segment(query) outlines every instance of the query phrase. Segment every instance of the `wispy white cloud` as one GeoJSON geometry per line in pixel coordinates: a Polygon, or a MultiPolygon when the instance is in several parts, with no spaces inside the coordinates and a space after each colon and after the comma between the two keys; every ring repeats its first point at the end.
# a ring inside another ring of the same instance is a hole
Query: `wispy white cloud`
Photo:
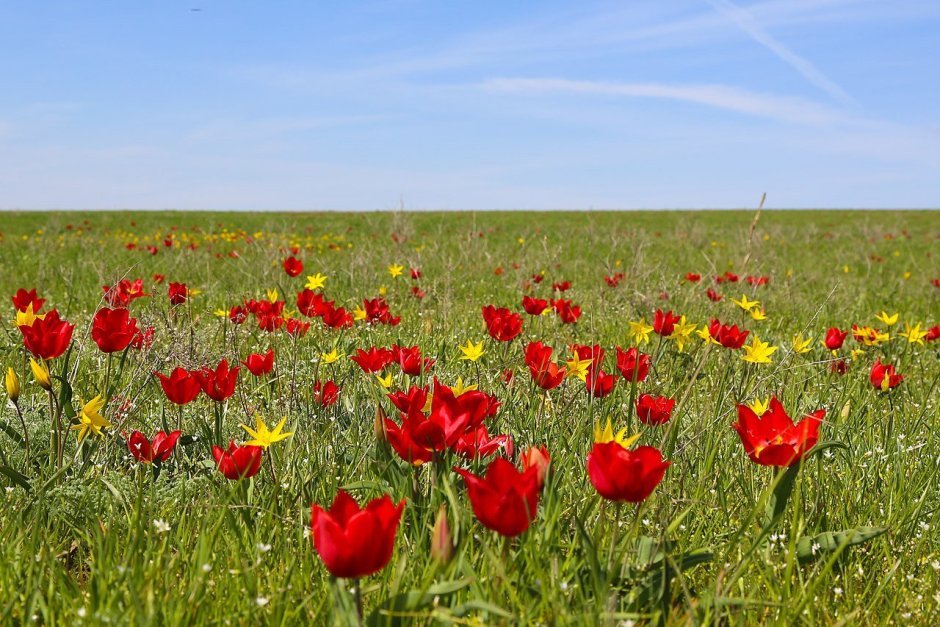
{"type": "Polygon", "coordinates": [[[855,100],[837,84],[820,71],[814,64],[787,47],[765,30],[749,11],[736,5],[729,0],[707,0],[708,3],[725,16],[753,40],[766,48],[781,60],[793,68],[809,82],[844,104],[853,104],[855,100]]]}
{"type": "Polygon", "coordinates": [[[838,109],[800,98],[757,93],[726,85],[695,84],[687,85],[570,80],[558,78],[494,78],[485,81],[480,85],[484,90],[524,94],[529,93],[559,93],[619,96],[634,98],[656,98],[693,103],[749,115],[795,124],[817,126],[831,125],[846,121],[846,115],[838,109]]]}

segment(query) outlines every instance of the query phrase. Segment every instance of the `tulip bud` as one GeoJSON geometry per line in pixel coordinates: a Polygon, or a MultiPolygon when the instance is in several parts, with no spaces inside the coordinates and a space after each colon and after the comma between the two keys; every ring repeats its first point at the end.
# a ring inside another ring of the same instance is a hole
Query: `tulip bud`
{"type": "Polygon", "coordinates": [[[38,362],[31,358],[30,359],[30,368],[37,383],[46,390],[51,390],[52,386],[50,373],[48,367],[42,359],[38,362]]]}
{"type": "Polygon", "coordinates": [[[527,470],[531,467],[537,467],[538,480],[540,487],[544,485],[545,479],[547,475],[550,462],[550,456],[545,446],[540,447],[532,446],[522,454],[522,461],[523,469],[527,470]]]}
{"type": "Polygon", "coordinates": [[[5,382],[6,391],[11,401],[15,404],[17,403],[20,392],[20,386],[18,378],[12,367],[9,367],[6,373],[5,382]]]}
{"type": "Polygon", "coordinates": [[[375,412],[374,431],[376,439],[379,443],[387,442],[387,437],[385,425],[385,419],[387,418],[387,414],[380,405],[378,405],[375,412]]]}
{"type": "Polygon", "coordinates": [[[453,556],[454,548],[446,513],[446,507],[441,503],[432,532],[431,545],[431,555],[433,559],[443,564],[449,563],[453,556]]]}

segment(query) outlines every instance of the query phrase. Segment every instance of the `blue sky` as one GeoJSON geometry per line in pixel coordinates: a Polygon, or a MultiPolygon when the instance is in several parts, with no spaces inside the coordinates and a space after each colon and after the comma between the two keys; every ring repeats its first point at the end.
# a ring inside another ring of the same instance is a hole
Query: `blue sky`
{"type": "Polygon", "coordinates": [[[766,190],[769,207],[939,207],[940,198],[940,3],[935,0],[689,0],[629,2],[458,2],[403,0],[380,2],[244,2],[213,0],[142,2],[0,2],[0,208],[388,209],[403,205],[411,209],[751,207],[766,190]]]}

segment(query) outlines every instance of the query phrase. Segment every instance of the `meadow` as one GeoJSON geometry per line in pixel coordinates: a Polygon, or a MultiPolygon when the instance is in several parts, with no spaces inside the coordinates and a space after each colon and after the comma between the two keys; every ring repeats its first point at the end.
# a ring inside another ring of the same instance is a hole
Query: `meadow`
{"type": "Polygon", "coordinates": [[[0,292],[5,298],[0,351],[8,398],[0,417],[0,624],[611,624],[937,624],[940,619],[940,477],[940,212],[715,212],[242,214],[111,212],[5,213],[0,221],[0,292]]]}

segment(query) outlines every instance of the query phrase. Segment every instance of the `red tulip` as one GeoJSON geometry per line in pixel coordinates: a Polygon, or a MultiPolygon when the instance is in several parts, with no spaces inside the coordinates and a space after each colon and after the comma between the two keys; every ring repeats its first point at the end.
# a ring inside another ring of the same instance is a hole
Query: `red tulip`
{"type": "Polygon", "coordinates": [[[713,302],[718,302],[722,300],[723,296],[718,293],[713,289],[709,288],[706,293],[707,297],[713,302]]]}
{"type": "Polygon", "coordinates": [[[334,307],[335,301],[326,301],[322,293],[313,291],[305,288],[302,292],[298,292],[296,302],[299,312],[303,315],[309,317],[321,317],[334,307]]]}
{"type": "Polygon", "coordinates": [[[496,453],[501,449],[505,450],[506,457],[511,457],[513,453],[513,441],[510,435],[500,435],[490,436],[485,425],[480,424],[475,430],[465,432],[455,443],[453,448],[456,453],[469,460],[486,458],[496,453]]]}
{"type": "Polygon", "coordinates": [[[168,400],[178,405],[184,405],[193,401],[199,394],[202,389],[202,385],[198,372],[188,371],[181,367],[177,367],[172,371],[170,376],[168,377],[158,372],[154,373],[160,380],[164,392],[168,400]]]}
{"type": "Polygon", "coordinates": [[[671,310],[664,312],[658,308],[654,315],[653,328],[654,332],[661,336],[666,337],[671,335],[674,331],[674,325],[681,320],[681,317],[673,314],[671,310]]]}
{"type": "Polygon", "coordinates": [[[131,342],[130,346],[136,350],[140,350],[149,348],[152,346],[154,339],[154,326],[150,326],[143,330],[138,330],[131,342]]]}
{"type": "Polygon", "coordinates": [[[31,326],[24,325],[19,327],[23,337],[24,345],[35,357],[49,360],[61,356],[67,349],[71,341],[74,326],[59,318],[57,310],[53,309],[47,313],[43,319],[36,318],[31,326]]]}
{"type": "Polygon", "coordinates": [[[331,379],[322,383],[318,381],[313,385],[313,398],[323,407],[328,407],[337,402],[340,392],[340,388],[331,379]]]}
{"type": "Polygon", "coordinates": [[[900,384],[904,378],[904,375],[897,374],[893,365],[882,364],[877,358],[870,373],[870,383],[875,388],[886,392],[900,384]]]}
{"type": "Polygon", "coordinates": [[[604,349],[600,345],[586,346],[588,345],[573,344],[571,347],[572,352],[577,355],[579,360],[591,360],[590,368],[595,368],[602,365],[605,355],[604,349]]]}
{"type": "Polygon", "coordinates": [[[310,323],[296,318],[291,318],[286,321],[285,331],[294,338],[305,336],[310,328],[310,323]]]}
{"type": "Polygon", "coordinates": [[[701,275],[696,273],[688,272],[685,277],[686,280],[693,283],[698,283],[701,279],[701,275]]]}
{"type": "Polygon", "coordinates": [[[549,301],[545,299],[534,298],[527,296],[523,296],[522,303],[523,310],[528,314],[534,316],[540,315],[549,307],[549,301]]]}
{"type": "Polygon", "coordinates": [[[331,307],[323,312],[322,317],[323,322],[327,327],[335,329],[345,328],[349,328],[353,326],[354,322],[353,316],[342,307],[335,308],[331,307]]]}
{"type": "Polygon", "coordinates": [[[832,327],[827,330],[824,342],[826,347],[830,350],[837,350],[842,347],[848,333],[848,331],[842,331],[836,327],[832,327]]]}
{"type": "Polygon", "coordinates": [[[768,466],[786,467],[797,463],[818,442],[818,431],[826,411],[822,409],[818,410],[794,424],[776,397],[771,397],[769,409],[759,418],[753,410],[744,405],[737,405],[738,422],[732,425],[738,433],[747,454],[753,462],[768,466]]]}
{"type": "Polygon", "coordinates": [[[718,319],[713,319],[709,327],[709,334],[716,342],[726,348],[733,349],[740,349],[744,344],[750,332],[739,328],[735,325],[721,324],[718,319]]]}
{"type": "Polygon", "coordinates": [[[384,348],[378,348],[373,346],[367,351],[360,349],[356,349],[357,354],[349,358],[359,365],[364,372],[369,373],[376,373],[382,370],[393,361],[394,356],[391,350],[384,348]]]}
{"type": "Polygon", "coordinates": [[[522,331],[522,319],[520,315],[505,308],[497,308],[491,305],[482,308],[482,314],[489,334],[492,338],[502,342],[506,342],[510,341],[519,335],[522,331]]]}
{"type": "Polygon", "coordinates": [[[366,316],[366,322],[370,324],[379,323],[394,326],[399,325],[401,317],[392,317],[388,304],[384,298],[375,298],[375,299],[363,301],[364,309],[366,316]]]}
{"type": "Polygon", "coordinates": [[[32,310],[34,314],[39,313],[46,301],[37,296],[37,290],[34,288],[28,291],[23,288],[19,288],[16,293],[12,296],[12,303],[17,311],[24,312],[32,305],[32,310]]]}
{"type": "Polygon", "coordinates": [[[648,394],[643,394],[636,400],[636,409],[638,418],[642,423],[650,425],[657,425],[665,423],[670,419],[672,411],[676,401],[665,397],[654,397],[648,394]]]}
{"type": "Polygon", "coordinates": [[[275,354],[272,348],[263,355],[256,353],[249,354],[246,359],[242,362],[250,373],[255,377],[259,377],[271,373],[274,366],[275,354]]]}
{"type": "Polygon", "coordinates": [[[239,325],[243,323],[248,317],[248,313],[246,309],[242,306],[238,306],[236,305],[231,308],[228,315],[230,321],[234,324],[239,325]]]}
{"type": "Polygon", "coordinates": [[[129,346],[139,332],[136,319],[129,317],[129,312],[126,308],[110,309],[106,307],[98,311],[93,318],[91,337],[103,353],[111,353],[123,351],[129,346]]]}
{"type": "Polygon", "coordinates": [[[151,442],[141,431],[134,431],[127,442],[130,453],[141,463],[163,463],[169,459],[182,432],[178,430],[167,434],[163,431],[158,431],[151,442]]]}
{"type": "Polygon", "coordinates": [[[924,338],[927,342],[931,342],[940,339],[940,325],[936,325],[928,329],[924,338]]]}
{"type": "Polygon", "coordinates": [[[304,268],[303,262],[292,255],[284,260],[283,265],[284,269],[288,276],[293,277],[297,277],[303,272],[304,268]]]}
{"type": "Polygon", "coordinates": [[[539,467],[533,466],[521,473],[511,462],[502,457],[498,457],[488,464],[484,478],[463,469],[457,468],[453,469],[464,478],[474,514],[484,526],[504,536],[514,537],[526,531],[536,516],[540,493],[539,467]]]}
{"type": "Polygon", "coordinates": [[[552,348],[544,345],[540,342],[532,342],[526,347],[525,360],[533,380],[540,387],[547,390],[554,389],[565,379],[566,369],[559,366],[551,360],[552,348]]]}
{"type": "Polygon", "coordinates": [[[187,285],[183,283],[171,282],[168,288],[168,295],[171,305],[177,306],[181,305],[187,301],[189,294],[187,285]]]}
{"type": "Polygon", "coordinates": [[[671,462],[663,461],[660,450],[649,446],[641,446],[631,451],[615,440],[605,442],[596,442],[587,458],[587,470],[590,481],[600,495],[608,500],[625,502],[638,503],[646,499],[660,482],[671,462]]]}
{"type": "Polygon", "coordinates": [[[392,347],[393,360],[398,363],[404,373],[410,376],[418,376],[432,367],[436,360],[429,358],[422,359],[421,353],[418,346],[408,347],[401,347],[394,343],[392,347]]]}
{"type": "Polygon", "coordinates": [[[249,445],[236,446],[234,442],[231,442],[227,450],[214,445],[212,451],[218,469],[228,480],[239,480],[252,477],[259,471],[262,461],[262,447],[249,445]]]}
{"type": "Polygon", "coordinates": [[[603,372],[600,368],[589,367],[585,381],[588,391],[596,398],[603,398],[612,393],[617,380],[616,376],[603,372]]]}
{"type": "Polygon", "coordinates": [[[368,502],[365,508],[360,508],[354,499],[343,490],[339,490],[328,512],[315,503],[311,509],[311,523],[314,547],[330,573],[335,577],[350,578],[360,578],[377,572],[384,568],[391,559],[397,530],[405,503],[404,499],[395,506],[388,494],[368,502]]]}
{"type": "Polygon", "coordinates": [[[197,375],[203,390],[209,397],[218,402],[223,402],[234,393],[239,370],[238,366],[230,369],[227,360],[223,359],[219,363],[215,370],[205,366],[197,375]]]}
{"type": "Polygon", "coordinates": [[[428,387],[423,387],[413,386],[406,392],[398,391],[388,394],[388,397],[399,411],[407,415],[414,411],[421,412],[427,403],[428,393],[428,387]]]}
{"type": "Polygon", "coordinates": [[[102,286],[104,294],[104,299],[111,308],[128,307],[132,301],[150,295],[143,292],[143,279],[137,279],[133,283],[127,279],[123,279],[113,286],[102,286]]]}
{"type": "Polygon", "coordinates": [[[556,299],[552,303],[553,307],[563,324],[575,324],[580,317],[582,313],[581,307],[577,305],[573,305],[571,300],[556,299]]]}
{"type": "Polygon", "coordinates": [[[617,356],[617,368],[624,379],[630,382],[636,381],[638,383],[644,381],[648,375],[650,366],[650,356],[639,352],[637,348],[631,348],[624,352],[619,346],[616,348],[617,356]]]}
{"type": "Polygon", "coordinates": [[[571,288],[571,281],[563,281],[561,282],[557,282],[552,284],[553,291],[565,292],[571,288]]]}

